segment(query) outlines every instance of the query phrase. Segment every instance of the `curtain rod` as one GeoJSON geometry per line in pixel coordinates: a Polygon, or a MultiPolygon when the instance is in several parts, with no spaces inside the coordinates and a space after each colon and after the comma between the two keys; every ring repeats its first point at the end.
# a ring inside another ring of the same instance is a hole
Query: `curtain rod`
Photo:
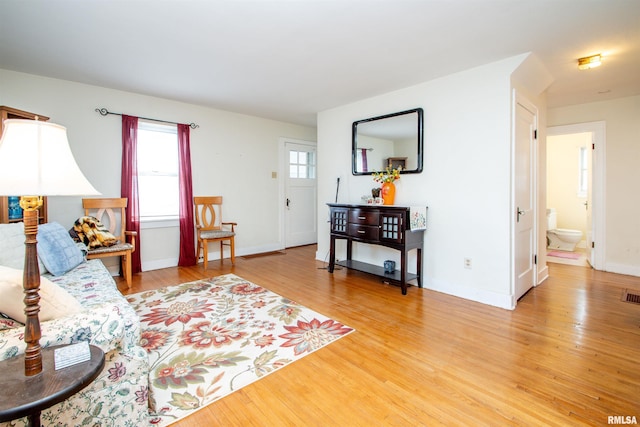
{"type": "Polygon", "coordinates": [[[357,147],[356,149],[360,150],[373,151],[375,150],[372,148],[357,147]]]}
{"type": "MultiPolygon", "coordinates": [[[[124,114],[120,113],[116,113],[108,111],[106,108],[97,108],[94,110],[103,116],[110,115],[117,115],[121,116],[124,114]]],[[[175,124],[179,124],[180,123],[163,120],[143,117],[138,117],[141,119],[148,120],[165,123],[175,124]]],[[[188,124],[191,129],[195,129],[200,127],[196,124],[192,122],[192,123],[188,124]]]]}

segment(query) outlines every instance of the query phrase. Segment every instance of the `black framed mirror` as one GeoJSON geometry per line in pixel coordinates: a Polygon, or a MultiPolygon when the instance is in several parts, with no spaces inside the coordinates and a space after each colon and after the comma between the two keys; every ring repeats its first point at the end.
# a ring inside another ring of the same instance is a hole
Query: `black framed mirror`
{"type": "Polygon", "coordinates": [[[416,108],[410,110],[374,117],[353,122],[352,129],[352,175],[369,175],[376,171],[384,170],[388,166],[395,168],[402,166],[401,174],[420,173],[423,169],[423,108],[416,108]]]}

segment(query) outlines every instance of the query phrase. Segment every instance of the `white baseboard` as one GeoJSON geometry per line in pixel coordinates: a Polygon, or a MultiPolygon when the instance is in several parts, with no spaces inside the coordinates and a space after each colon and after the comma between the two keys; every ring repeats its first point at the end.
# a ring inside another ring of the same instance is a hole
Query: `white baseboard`
{"type": "Polygon", "coordinates": [[[606,263],[605,266],[604,271],[620,274],[635,276],[640,277],[640,266],[634,265],[630,265],[614,263],[606,263]]]}
{"type": "MultiPolygon", "coordinates": [[[[273,244],[237,249],[235,256],[240,257],[246,255],[250,255],[284,250],[284,245],[278,243],[273,244]]],[[[169,258],[165,259],[148,261],[142,261],[142,272],[172,267],[176,267],[178,264],[178,258],[169,258]]],[[[220,255],[219,250],[215,250],[213,251],[209,250],[208,255],[209,261],[220,260],[220,255]]],[[[224,258],[228,260],[229,256],[228,248],[225,248],[224,253],[224,258]]],[[[118,275],[117,269],[115,275],[118,275]]],[[[198,262],[202,262],[200,259],[198,262]]]]}
{"type": "Polygon", "coordinates": [[[111,275],[111,276],[115,277],[119,276],[119,267],[113,266],[105,266],[111,275]]]}
{"type": "Polygon", "coordinates": [[[315,258],[316,260],[321,261],[327,263],[329,262],[329,251],[326,251],[326,253],[321,253],[318,251],[316,251],[315,258]]]}
{"type": "Polygon", "coordinates": [[[176,267],[178,264],[178,258],[171,258],[169,259],[158,260],[148,261],[143,261],[141,267],[143,272],[148,271],[155,270],[172,267],[176,267]]]}
{"type": "Polygon", "coordinates": [[[515,309],[515,302],[512,295],[500,294],[486,290],[471,288],[464,286],[435,281],[431,281],[429,284],[425,283],[424,287],[428,289],[454,296],[474,301],[493,306],[509,310],[515,309]]]}
{"type": "Polygon", "coordinates": [[[244,248],[236,252],[236,256],[251,255],[271,252],[280,251],[285,249],[284,245],[280,243],[275,243],[271,244],[244,248]]]}
{"type": "Polygon", "coordinates": [[[539,285],[546,280],[549,276],[549,269],[547,265],[546,265],[538,271],[538,282],[536,286],[539,285]]]}

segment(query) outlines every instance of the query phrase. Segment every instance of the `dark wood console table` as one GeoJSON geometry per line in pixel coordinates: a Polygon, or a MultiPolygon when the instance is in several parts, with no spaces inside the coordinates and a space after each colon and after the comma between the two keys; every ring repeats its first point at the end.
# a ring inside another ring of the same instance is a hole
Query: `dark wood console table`
{"type": "Polygon", "coordinates": [[[410,230],[410,208],[401,206],[334,204],[329,202],[330,214],[330,238],[329,273],[333,273],[336,264],[347,268],[356,270],[382,277],[384,281],[400,285],[404,296],[407,292],[407,282],[416,279],[419,287],[422,288],[422,278],[421,273],[424,230],[410,230]],[[400,251],[401,255],[400,269],[390,273],[386,273],[383,267],[358,261],[352,259],[352,245],[353,241],[357,242],[388,247],[400,251]],[[347,243],[347,260],[335,262],[335,239],[345,239],[347,243]],[[416,274],[407,273],[407,255],[409,250],[417,249],[417,259],[416,274]]]}

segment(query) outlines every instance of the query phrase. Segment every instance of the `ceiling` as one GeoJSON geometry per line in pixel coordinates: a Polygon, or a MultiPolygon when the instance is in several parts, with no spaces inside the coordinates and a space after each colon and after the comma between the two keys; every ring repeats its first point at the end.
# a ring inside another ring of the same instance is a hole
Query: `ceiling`
{"type": "Polygon", "coordinates": [[[160,97],[287,122],[315,126],[317,112],[527,52],[535,53],[555,79],[547,91],[549,107],[597,101],[640,94],[640,0],[351,0],[130,0],[0,0],[0,68],[160,97]],[[601,68],[578,72],[577,58],[601,52],[606,56],[601,68]]]}

